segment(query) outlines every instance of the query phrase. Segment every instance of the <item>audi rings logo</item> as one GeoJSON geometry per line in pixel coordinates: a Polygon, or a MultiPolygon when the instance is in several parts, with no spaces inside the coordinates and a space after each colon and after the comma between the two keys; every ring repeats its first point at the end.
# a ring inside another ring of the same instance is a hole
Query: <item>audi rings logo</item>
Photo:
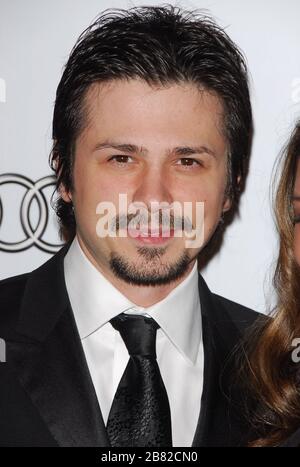
{"type": "MultiPolygon", "coordinates": [[[[19,212],[20,222],[24,237],[21,241],[9,242],[0,239],[0,250],[7,252],[19,252],[27,249],[34,245],[44,252],[51,253],[55,253],[64,245],[51,243],[42,238],[48,225],[49,215],[49,206],[43,191],[46,187],[55,186],[55,179],[52,175],[44,177],[35,182],[25,176],[17,174],[0,174],[0,186],[8,184],[17,185],[26,189],[25,193],[22,199],[19,212]],[[34,229],[32,225],[30,212],[32,208],[34,199],[38,208],[38,219],[37,224],[34,229]]],[[[2,223],[5,217],[3,203],[0,195],[0,233],[1,231],[2,223]]]]}

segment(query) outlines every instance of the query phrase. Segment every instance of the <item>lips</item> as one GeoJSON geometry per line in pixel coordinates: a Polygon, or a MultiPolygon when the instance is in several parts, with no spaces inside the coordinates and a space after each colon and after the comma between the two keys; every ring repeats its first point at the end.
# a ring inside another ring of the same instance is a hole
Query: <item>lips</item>
{"type": "Polygon", "coordinates": [[[162,238],[166,238],[173,237],[174,235],[174,229],[170,228],[171,229],[161,229],[163,228],[156,229],[152,229],[147,227],[149,226],[144,226],[146,227],[141,227],[137,229],[133,228],[128,228],[128,233],[130,237],[136,238],[140,237],[143,238],[147,238],[152,237],[157,238],[161,237],[162,238]]]}
{"type": "Polygon", "coordinates": [[[171,240],[174,236],[174,229],[169,229],[171,230],[161,228],[157,229],[151,229],[147,227],[141,227],[137,229],[132,228],[128,228],[128,233],[131,238],[138,243],[146,245],[146,244],[159,245],[166,243],[171,240]]]}

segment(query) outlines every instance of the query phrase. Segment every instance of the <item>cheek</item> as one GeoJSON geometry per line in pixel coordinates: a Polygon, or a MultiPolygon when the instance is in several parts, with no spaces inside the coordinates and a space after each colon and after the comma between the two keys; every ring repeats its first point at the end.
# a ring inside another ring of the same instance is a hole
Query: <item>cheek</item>
{"type": "Polygon", "coordinates": [[[97,204],[102,201],[111,201],[111,192],[114,191],[111,183],[108,182],[107,177],[103,176],[100,171],[95,169],[92,165],[88,166],[88,164],[81,167],[79,163],[78,165],[74,170],[74,178],[75,196],[78,206],[82,205],[89,209],[94,209],[97,204]]]}
{"type": "Polygon", "coordinates": [[[296,225],[294,228],[294,253],[296,261],[300,267],[300,224],[296,224],[296,225]]]}
{"type": "MultiPolygon", "coordinates": [[[[202,192],[198,198],[198,201],[202,201],[204,204],[204,232],[205,242],[209,239],[215,230],[220,220],[222,213],[224,195],[223,192],[218,192],[215,190],[208,189],[208,190],[202,192]]],[[[195,213],[196,209],[194,207],[194,222],[197,218],[197,215],[195,213]]]]}
{"type": "Polygon", "coordinates": [[[218,217],[221,216],[224,203],[225,192],[225,188],[219,189],[217,190],[212,186],[207,190],[203,194],[202,200],[204,201],[205,217],[212,218],[218,217]]]}

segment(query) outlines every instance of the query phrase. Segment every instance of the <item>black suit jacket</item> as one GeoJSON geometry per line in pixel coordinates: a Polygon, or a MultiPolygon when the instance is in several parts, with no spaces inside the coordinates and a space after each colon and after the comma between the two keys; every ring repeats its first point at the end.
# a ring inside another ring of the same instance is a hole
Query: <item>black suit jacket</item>
{"type": "MultiPolygon", "coordinates": [[[[105,427],[74,319],[64,280],[63,259],[70,245],[66,245],[46,263],[31,273],[0,281],[0,337],[6,341],[6,362],[0,364],[0,446],[91,446],[100,447],[109,446],[105,427]]],[[[240,340],[245,330],[256,318],[258,314],[242,306],[211,293],[202,277],[199,274],[199,291],[201,304],[204,348],[204,382],[200,414],[192,446],[235,446],[245,444],[249,427],[241,415],[242,395],[229,379],[231,364],[226,363],[233,348],[240,340]]]]}

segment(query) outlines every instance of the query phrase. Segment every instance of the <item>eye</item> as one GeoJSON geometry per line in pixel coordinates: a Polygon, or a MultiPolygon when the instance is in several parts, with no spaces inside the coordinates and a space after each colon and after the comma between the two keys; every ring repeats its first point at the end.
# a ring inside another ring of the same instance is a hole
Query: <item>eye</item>
{"type": "Polygon", "coordinates": [[[181,165],[185,167],[201,166],[203,165],[201,161],[192,158],[188,158],[187,157],[179,159],[178,164],[179,165],[181,165]]]}
{"type": "Polygon", "coordinates": [[[110,157],[109,161],[112,161],[119,165],[127,165],[129,161],[129,159],[133,159],[129,156],[125,155],[115,155],[111,157],[110,157]]]}

